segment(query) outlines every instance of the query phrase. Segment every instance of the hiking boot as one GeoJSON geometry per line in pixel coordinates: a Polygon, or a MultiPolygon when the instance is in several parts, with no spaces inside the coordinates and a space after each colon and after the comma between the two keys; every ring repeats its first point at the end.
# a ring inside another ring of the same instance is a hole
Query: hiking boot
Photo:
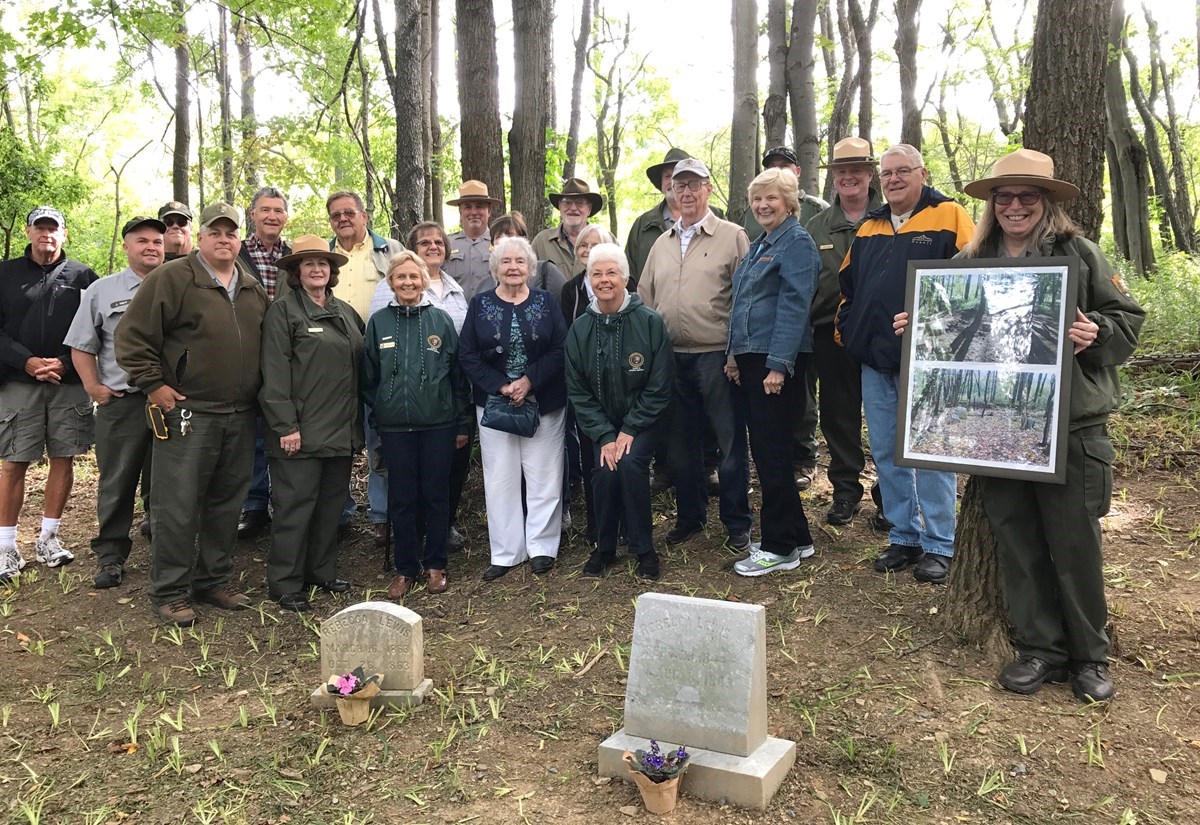
{"type": "Polygon", "coordinates": [[[1053,665],[1035,656],[1023,655],[1000,670],[996,679],[1004,689],[1023,695],[1031,695],[1039,691],[1045,682],[1060,683],[1067,680],[1067,669],[1061,665],[1053,665]]]}
{"type": "Polygon", "coordinates": [[[212,605],[224,610],[242,610],[250,608],[251,602],[249,597],[232,589],[231,585],[225,584],[203,593],[195,593],[195,600],[212,605]]]}
{"type": "Polygon", "coordinates": [[[789,555],[781,555],[762,550],[760,541],[750,545],[750,552],[748,556],[732,565],[734,572],[744,577],[755,577],[765,575],[769,573],[795,569],[799,567],[801,559],[811,557],[815,552],[814,546],[810,545],[795,548],[789,555]]]}
{"type": "Polygon", "coordinates": [[[702,524],[694,523],[689,523],[677,520],[675,524],[667,534],[665,538],[667,545],[673,545],[680,544],[688,540],[698,534],[702,533],[704,528],[702,524]]]}
{"type": "Polygon", "coordinates": [[[849,524],[861,508],[861,502],[844,499],[835,499],[826,514],[826,523],[833,525],[844,525],[849,524]]]}
{"type": "Polygon", "coordinates": [[[197,617],[187,597],[180,597],[172,601],[154,607],[154,611],[163,623],[175,625],[181,627],[191,627],[195,622],[197,617]]]}
{"type": "Polygon", "coordinates": [[[24,568],[26,562],[14,545],[13,547],[0,547],[0,582],[6,582],[19,574],[20,570],[24,568]]]}
{"type": "Polygon", "coordinates": [[[651,549],[641,554],[637,557],[637,564],[634,574],[637,578],[653,581],[658,580],[661,574],[659,558],[655,550],[651,549]]]}
{"type": "Polygon", "coordinates": [[[890,544],[879,556],[874,563],[874,568],[877,572],[900,571],[917,563],[924,554],[922,548],[896,544],[890,544]]]}
{"type": "Polygon", "coordinates": [[[582,569],[582,576],[588,578],[603,578],[615,560],[615,554],[603,552],[597,549],[592,552],[582,569]]]}
{"type": "Polygon", "coordinates": [[[62,543],[57,534],[53,533],[45,537],[39,537],[36,544],[36,559],[48,567],[52,568],[67,564],[74,560],[74,556],[62,543]]]}
{"type": "Polygon", "coordinates": [[[951,562],[951,557],[929,553],[925,553],[916,564],[913,573],[915,579],[920,582],[936,584],[943,584],[947,580],[951,562]]]}
{"type": "Polygon", "coordinates": [[[1085,663],[1073,663],[1070,668],[1070,679],[1072,690],[1077,699],[1083,702],[1099,702],[1111,700],[1115,694],[1115,687],[1110,676],[1107,664],[1103,663],[1089,662],[1085,663]]]}
{"type": "Polygon", "coordinates": [[[95,588],[104,589],[116,587],[121,584],[123,577],[123,566],[118,563],[107,563],[100,566],[93,578],[93,584],[95,588]]]}
{"type": "Polygon", "coordinates": [[[724,544],[724,548],[731,551],[739,553],[746,553],[751,549],[750,531],[732,531],[731,529],[724,544]]]}

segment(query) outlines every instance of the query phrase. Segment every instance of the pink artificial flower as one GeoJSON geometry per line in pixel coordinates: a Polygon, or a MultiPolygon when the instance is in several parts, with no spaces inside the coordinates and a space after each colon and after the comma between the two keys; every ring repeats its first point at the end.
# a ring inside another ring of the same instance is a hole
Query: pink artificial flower
{"type": "Polygon", "coordinates": [[[340,695],[347,695],[353,693],[358,685],[358,679],[352,674],[346,674],[338,678],[335,684],[340,695]]]}

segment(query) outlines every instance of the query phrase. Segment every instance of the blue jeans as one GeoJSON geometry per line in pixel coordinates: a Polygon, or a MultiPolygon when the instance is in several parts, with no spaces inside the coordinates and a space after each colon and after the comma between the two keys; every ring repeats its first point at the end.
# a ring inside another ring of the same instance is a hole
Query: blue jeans
{"type": "Polygon", "coordinates": [[[242,511],[267,511],[270,498],[270,478],[267,458],[264,447],[265,436],[268,432],[263,416],[257,416],[255,422],[255,437],[253,463],[250,488],[244,500],[242,507],[242,511]]]}
{"type": "Polygon", "coordinates": [[[884,516],[894,525],[889,534],[889,543],[921,548],[927,553],[950,557],[954,556],[956,477],[955,473],[918,468],[897,467],[894,461],[896,452],[898,395],[898,374],[881,372],[864,365],[862,369],[862,395],[871,451],[876,468],[884,503],[884,516]]]}
{"type": "Polygon", "coordinates": [[[737,400],[723,371],[727,355],[723,351],[706,353],[674,353],[676,372],[672,402],[669,462],[676,491],[678,520],[682,523],[705,525],[707,512],[707,500],[702,446],[705,420],[709,422],[716,437],[720,456],[718,469],[720,485],[720,519],[730,533],[750,530],[752,519],[748,498],[749,464],[744,408],[737,400]]]}

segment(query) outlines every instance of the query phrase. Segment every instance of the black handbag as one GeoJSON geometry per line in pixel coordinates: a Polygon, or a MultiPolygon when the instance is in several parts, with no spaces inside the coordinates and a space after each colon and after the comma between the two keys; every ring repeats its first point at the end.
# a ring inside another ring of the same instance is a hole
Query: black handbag
{"type": "Polygon", "coordinates": [[[528,395],[521,406],[514,406],[507,397],[499,394],[489,394],[481,420],[481,426],[527,438],[531,437],[536,433],[540,420],[538,404],[532,395],[528,395]]]}

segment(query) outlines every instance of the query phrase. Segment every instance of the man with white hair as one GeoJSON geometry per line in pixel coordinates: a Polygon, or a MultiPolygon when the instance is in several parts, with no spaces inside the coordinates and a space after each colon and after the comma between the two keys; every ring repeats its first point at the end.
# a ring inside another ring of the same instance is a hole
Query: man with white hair
{"type": "Polygon", "coordinates": [[[862,368],[862,394],[871,449],[882,492],[886,518],[892,525],[888,546],[874,563],[878,572],[899,571],[915,564],[914,577],[919,581],[944,584],[954,552],[956,475],[949,472],[897,467],[894,462],[901,345],[892,325],[894,316],[903,310],[909,260],[951,259],[971,240],[975,226],[961,205],[927,185],[928,173],[919,150],[908,144],[896,144],[882,154],[880,177],[887,203],[869,213],[858,230],[840,272],[841,301],[834,320],[838,341],[862,368]]]}

